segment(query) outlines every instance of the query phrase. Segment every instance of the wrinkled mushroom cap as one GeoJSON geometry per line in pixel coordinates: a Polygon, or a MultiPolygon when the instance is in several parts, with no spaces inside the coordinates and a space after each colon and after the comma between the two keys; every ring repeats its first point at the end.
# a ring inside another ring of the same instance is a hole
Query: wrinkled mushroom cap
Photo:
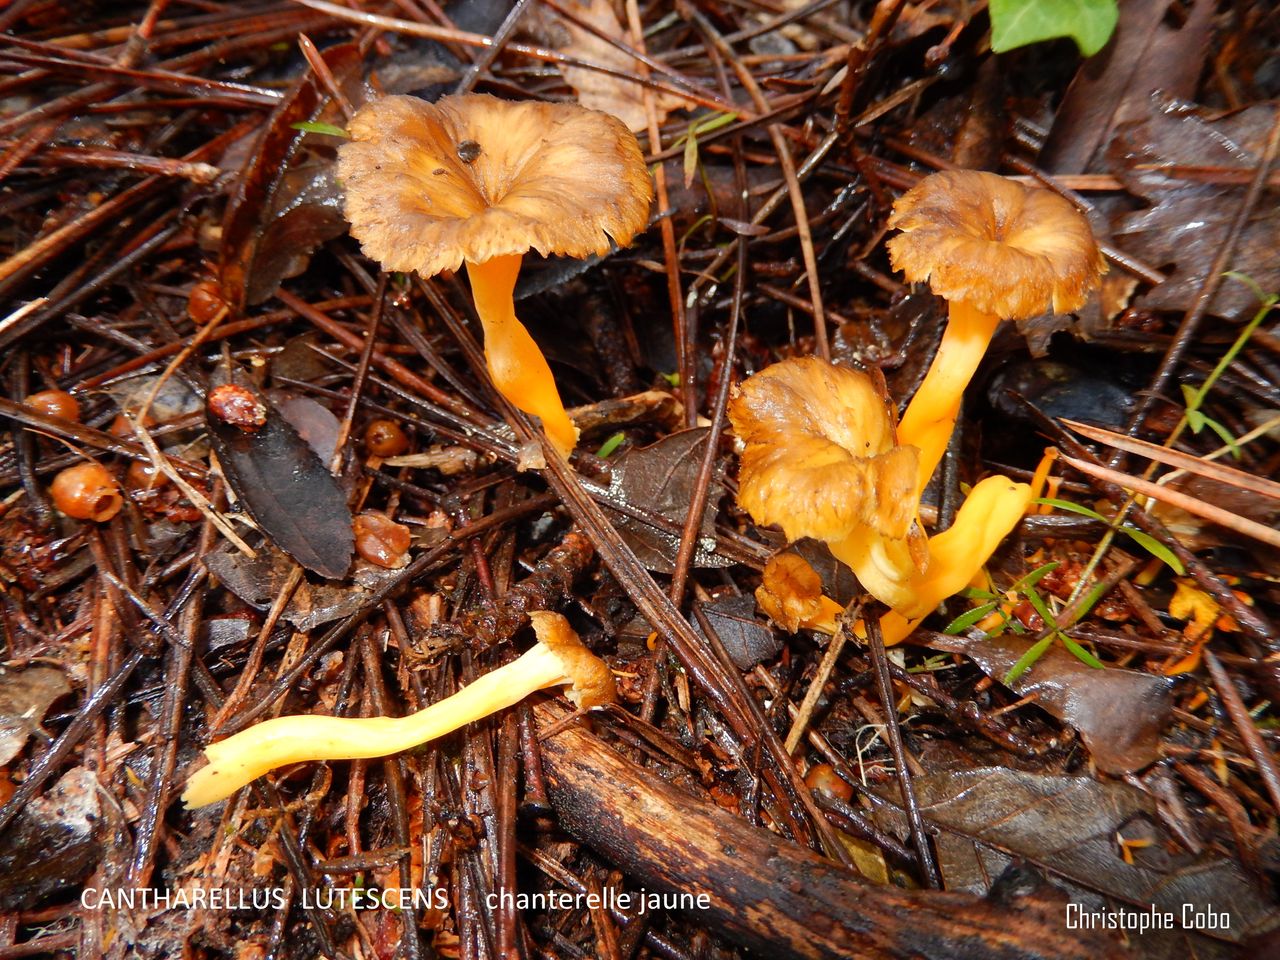
{"type": "Polygon", "coordinates": [[[822,581],[816,570],[799,553],[785,552],[772,557],[763,570],[762,583],[754,593],[760,609],[775,623],[788,632],[795,633],[803,628],[835,631],[835,618],[841,613],[841,606],[824,595],[822,581]]]}
{"type": "Polygon", "coordinates": [[[478,262],[527,251],[581,257],[609,252],[611,239],[623,246],[646,225],[652,184],[636,138],[615,116],[569,104],[507,101],[485,95],[446,96],[434,103],[407,96],[390,96],[368,103],[355,114],[348,127],[352,140],[339,147],[338,174],[346,189],[346,215],[366,254],[388,269],[427,275],[458,269],[464,261],[478,262]]]}
{"type": "Polygon", "coordinates": [[[1060,313],[1079,309],[1107,267],[1086,218],[1071,203],[1049,190],[1029,187],[1011,179],[980,171],[947,171],[928,176],[896,201],[888,226],[904,232],[888,241],[891,264],[911,282],[927,282],[934,293],[950,301],[966,302],[982,312],[1006,319],[1026,319],[1051,310],[1060,313]]]}
{"type": "Polygon", "coordinates": [[[606,663],[588,650],[564,617],[557,613],[545,611],[530,611],[529,616],[539,643],[555,656],[569,682],[564,694],[580,709],[590,709],[614,702],[617,698],[616,682],[606,663]]]}
{"type": "Polygon", "coordinates": [[[896,447],[892,415],[884,399],[868,375],[811,357],[784,360],[745,380],[727,409],[735,433],[743,442],[738,501],[759,524],[779,524],[791,541],[808,536],[828,542],[844,540],[859,528],[871,527],[886,537],[899,540],[907,535],[916,509],[914,494],[919,450],[913,446],[896,447]]]}

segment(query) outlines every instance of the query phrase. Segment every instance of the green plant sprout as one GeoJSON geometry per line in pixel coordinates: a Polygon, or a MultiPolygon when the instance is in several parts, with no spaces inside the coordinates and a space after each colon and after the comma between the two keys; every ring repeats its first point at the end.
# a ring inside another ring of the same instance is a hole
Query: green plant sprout
{"type": "Polygon", "coordinates": [[[1069,36],[1075,41],[1083,56],[1090,57],[1102,49],[1113,35],[1118,19],[1118,6],[1116,0],[989,0],[988,8],[992,25],[991,49],[998,54],[1037,42],[1069,36]]]}
{"type": "Polygon", "coordinates": [[[1206,396],[1241,351],[1256,329],[1280,300],[1280,294],[1266,295],[1252,278],[1236,272],[1229,272],[1224,275],[1243,283],[1250,287],[1260,302],[1260,308],[1242,330],[1234,342],[1198,389],[1185,384],[1181,385],[1186,409],[1180,422],[1167,442],[1170,447],[1181,434],[1182,430],[1189,427],[1193,434],[1199,434],[1206,426],[1217,435],[1229,449],[1234,458],[1239,459],[1240,453],[1235,438],[1225,426],[1204,414],[1201,408],[1206,396]]]}
{"type": "Polygon", "coordinates": [[[350,140],[350,134],[343,128],[336,125],[318,121],[304,121],[291,124],[291,128],[304,132],[333,136],[346,140],[350,140]]]}
{"type": "Polygon", "coordinates": [[[605,459],[612,455],[622,444],[626,438],[626,434],[622,431],[618,431],[606,439],[599,448],[596,454],[598,458],[605,459]]]}
{"type": "Polygon", "coordinates": [[[1047,505],[1065,512],[1073,513],[1099,521],[1126,535],[1146,551],[1169,566],[1177,575],[1182,575],[1186,572],[1182,563],[1172,551],[1146,532],[1128,524],[1115,525],[1114,520],[1090,508],[1064,500],[1052,498],[1038,498],[1035,503],[1047,505]]]}
{"type": "Polygon", "coordinates": [[[673,142],[672,149],[684,145],[683,158],[683,168],[685,187],[689,187],[699,166],[699,151],[698,136],[715,131],[737,120],[737,114],[731,112],[714,114],[695,119],[690,122],[686,134],[673,142]]]}
{"type": "Polygon", "coordinates": [[[991,637],[998,636],[1007,630],[1023,636],[1028,631],[1004,609],[1010,594],[1026,599],[1044,622],[1047,633],[1027,650],[1001,679],[1008,686],[1038,661],[1056,640],[1084,664],[1095,669],[1104,669],[1104,664],[1064,631],[1083,618],[1106,593],[1106,584],[1097,584],[1072,616],[1070,624],[1060,625],[1049,603],[1035,587],[1041,580],[1060,565],[1056,560],[1035,569],[1018,580],[1004,596],[983,590],[970,589],[963,592],[963,596],[984,601],[953,620],[944,628],[944,633],[956,635],[972,627],[994,612],[1003,620],[986,633],[991,637]]]}

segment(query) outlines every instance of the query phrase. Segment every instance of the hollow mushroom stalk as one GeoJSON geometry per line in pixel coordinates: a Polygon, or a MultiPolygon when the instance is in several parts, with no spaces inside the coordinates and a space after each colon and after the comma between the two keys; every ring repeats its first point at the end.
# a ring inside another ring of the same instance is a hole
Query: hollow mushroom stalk
{"type": "Polygon", "coordinates": [[[1071,203],[1049,190],[1030,187],[998,175],[976,171],[947,171],[927,177],[896,201],[888,226],[903,232],[887,241],[891,264],[913,283],[927,282],[934,293],[948,301],[948,321],[943,338],[924,379],[904,413],[898,429],[899,442],[920,448],[918,490],[922,492],[946,449],[954,427],[964,389],[972,379],[1001,319],[1024,320],[1047,312],[1066,313],[1081,307],[1107,267],[1086,219],[1071,203]]]}
{"type": "Polygon", "coordinates": [[[506,101],[484,95],[446,96],[433,103],[406,96],[388,96],[365,105],[349,121],[350,141],[339,147],[338,174],[345,188],[345,213],[366,254],[391,271],[417,272],[425,277],[466,266],[484,335],[487,366],[495,387],[518,409],[537,417],[555,449],[567,458],[579,434],[566,412],[547,361],[515,313],[513,291],[525,251],[581,258],[610,252],[611,242],[623,247],[646,225],[652,186],[637,139],[616,117],[572,104],[506,101]]]}
{"type": "Polygon", "coordinates": [[[517,659],[488,673],[451,696],[406,717],[345,718],[315,715],[284,716],[260,723],[206,748],[208,764],[191,777],[181,799],[189,809],[220,801],[272,769],[302,761],[372,758],[387,756],[426,743],[515,704],[535,691],[566,684],[565,695],[580,709],[592,709],[616,700],[616,684],[606,664],[585,648],[564,617],[552,612],[536,611],[529,614],[539,643],[517,659]]]}

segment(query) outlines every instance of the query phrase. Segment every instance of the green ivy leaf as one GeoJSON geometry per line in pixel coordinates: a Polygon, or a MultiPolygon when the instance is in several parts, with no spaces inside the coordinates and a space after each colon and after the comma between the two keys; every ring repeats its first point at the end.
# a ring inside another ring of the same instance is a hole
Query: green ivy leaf
{"type": "Polygon", "coordinates": [[[1083,56],[1092,56],[1104,47],[1114,31],[1118,18],[1117,0],[989,0],[989,10],[992,23],[992,50],[999,53],[1041,41],[1062,37],[1070,37],[1075,40],[1083,56]]]}

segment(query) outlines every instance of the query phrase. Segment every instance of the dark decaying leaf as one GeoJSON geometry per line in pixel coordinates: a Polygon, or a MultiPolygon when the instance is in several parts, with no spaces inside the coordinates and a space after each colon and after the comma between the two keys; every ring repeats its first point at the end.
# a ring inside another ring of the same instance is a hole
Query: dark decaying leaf
{"type": "MultiPolygon", "coordinates": [[[[1152,100],[1145,117],[1120,126],[1109,152],[1115,173],[1131,192],[1148,200],[1150,207],[1119,218],[1114,235],[1123,249],[1158,267],[1174,266],[1168,278],[1139,299],[1146,309],[1186,311],[1195,303],[1236,218],[1247,189],[1247,181],[1258,167],[1279,106],[1264,103],[1218,118],[1200,109],[1152,100]],[[1204,182],[1167,173],[1170,165],[1204,169],[1205,177],[1234,178],[1234,182],[1204,182]]],[[[1265,291],[1280,287],[1280,207],[1274,201],[1274,192],[1265,192],[1242,232],[1230,263],[1231,269],[1251,277],[1265,291]]],[[[1254,293],[1242,283],[1222,283],[1209,306],[1212,314],[1239,319],[1258,309],[1254,293]]]]}
{"type": "Polygon", "coordinates": [[[351,515],[345,494],[326,466],[272,404],[270,400],[254,388],[245,385],[267,409],[264,424],[250,432],[205,414],[211,442],[232,491],[271,540],[307,569],[329,578],[344,577],[350,567],[354,546],[351,515]]]}
{"type": "MultiPolygon", "coordinates": [[[[325,121],[341,125],[343,120],[312,71],[307,71],[275,110],[241,175],[227,209],[221,238],[220,281],[223,297],[236,308],[263,301],[273,293],[281,280],[304,270],[312,251],[320,244],[346,231],[339,189],[334,176],[334,150],[339,138],[302,132],[292,126],[298,122],[325,121]]],[[[343,92],[357,106],[365,101],[361,54],[356,44],[343,44],[324,50],[323,56],[343,92]]]]}
{"type": "Polygon", "coordinates": [[[50,705],[56,700],[70,692],[71,688],[62,670],[51,667],[36,665],[18,670],[0,669],[0,766],[9,763],[21,750],[33,732],[37,729],[50,705]]]}
{"type": "MultiPolygon", "coordinates": [[[[368,594],[377,590],[387,581],[399,576],[400,571],[384,569],[359,561],[352,570],[350,583],[333,584],[300,582],[284,611],[283,618],[303,633],[356,612],[366,601],[368,594]]],[[[281,551],[263,548],[257,558],[249,558],[228,545],[203,557],[206,567],[233,593],[246,603],[259,610],[268,610],[286,585],[293,565],[281,551]]],[[[229,625],[222,634],[224,644],[238,642],[239,633],[235,625],[229,625]]]]}
{"type": "Polygon", "coordinates": [[[98,839],[101,810],[97,777],[85,767],[79,766],[66,773],[52,788],[29,802],[10,827],[0,834],[0,911],[28,908],[54,892],[73,886],[88,876],[103,854],[105,846],[98,839]]]}
{"type": "Polygon", "coordinates": [[[850,568],[833,557],[825,543],[809,538],[804,538],[793,543],[792,549],[810,564],[818,574],[822,582],[823,593],[845,606],[859,593],[860,588],[856,577],[850,568]]]}
{"type": "MultiPolygon", "coordinates": [[[[755,597],[744,595],[719,598],[700,607],[722,642],[730,658],[737,668],[744,671],[777,655],[782,645],[781,637],[757,618],[755,597]]],[[[692,622],[696,632],[705,635],[696,617],[692,622]]]]}
{"type": "Polygon", "coordinates": [[[1114,41],[1099,54],[1083,62],[1059,108],[1039,158],[1039,166],[1054,174],[1074,174],[1099,171],[1098,162],[1118,124],[1144,114],[1153,93],[1188,99],[1194,97],[1199,76],[1211,47],[1210,40],[1216,5],[1212,0],[1193,0],[1184,20],[1167,16],[1172,0],[1151,0],[1145,3],[1122,3],[1114,41]]]}
{"type": "MultiPolygon", "coordinates": [[[[940,828],[934,837],[947,889],[984,894],[1014,857],[1035,864],[1086,910],[1171,911],[1180,927],[1186,906],[1228,914],[1228,927],[1218,931],[1150,930],[1132,939],[1138,958],[1238,956],[1221,948],[1280,924],[1280,915],[1234,862],[1212,856],[1173,858],[1167,852],[1155,820],[1155,803],[1147,793],[1131,785],[1085,777],[1047,776],[997,766],[920,775],[913,779],[922,813],[928,825],[940,828]],[[1152,839],[1155,843],[1133,851],[1134,863],[1124,861],[1116,836],[1131,840],[1152,839]]],[[[905,827],[896,786],[879,791],[889,805],[876,815],[888,829],[901,833],[905,827]]]]}
{"type": "MultiPolygon", "coordinates": [[[[1099,769],[1110,774],[1133,773],[1158,759],[1160,734],[1171,718],[1172,679],[1119,668],[1093,669],[1055,643],[1031,669],[1010,685],[1020,696],[1034,696],[1036,705],[1078,730],[1099,769]]],[[[1026,641],[1005,637],[932,636],[930,647],[968,656],[989,676],[1002,679],[1026,651],[1026,641]]]]}
{"type": "MultiPolygon", "coordinates": [[[[660,527],[615,511],[612,518],[622,537],[648,569],[663,574],[672,574],[680,539],[679,531],[685,523],[709,433],[707,427],[677,432],[647,447],[627,450],[618,460],[612,474],[610,492],[614,498],[645,512],[666,518],[675,528],[660,527]]],[[[721,567],[730,565],[732,561],[716,554],[714,519],[724,490],[718,471],[712,478],[693,561],[694,567],[721,567]]]]}

